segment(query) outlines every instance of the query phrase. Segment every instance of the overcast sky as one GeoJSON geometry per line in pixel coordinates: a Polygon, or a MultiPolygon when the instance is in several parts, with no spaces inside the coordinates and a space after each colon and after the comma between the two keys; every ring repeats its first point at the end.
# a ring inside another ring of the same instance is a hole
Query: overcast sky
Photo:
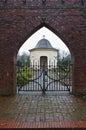
{"type": "Polygon", "coordinates": [[[22,46],[19,51],[20,55],[23,51],[24,52],[28,53],[29,51],[29,49],[31,49],[35,47],[39,40],[40,40],[44,37],[42,36],[45,36],[45,39],[49,40],[52,46],[60,51],[60,53],[66,52],[64,53],[69,53],[69,50],[65,44],[66,43],[62,43],[64,42],[58,37],[56,36],[58,35],[56,35],[48,29],[44,27],[42,28],[35,33],[29,38],[27,40],[22,46]]]}

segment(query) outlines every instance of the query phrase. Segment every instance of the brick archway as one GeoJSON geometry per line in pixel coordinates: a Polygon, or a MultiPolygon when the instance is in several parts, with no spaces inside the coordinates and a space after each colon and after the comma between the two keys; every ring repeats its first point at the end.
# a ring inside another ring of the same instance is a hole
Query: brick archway
{"type": "Polygon", "coordinates": [[[86,23],[85,18],[85,10],[86,2],[82,3],[78,2],[75,3],[75,0],[74,0],[70,2],[66,1],[65,4],[55,0],[51,1],[47,0],[46,4],[42,5],[41,1],[38,2],[37,0],[29,2],[23,5],[22,1],[16,1],[16,3],[9,0],[7,3],[0,2],[0,69],[0,95],[7,95],[16,94],[16,56],[19,49],[25,41],[27,39],[34,33],[39,29],[44,26],[48,28],[63,40],[69,49],[72,55],[73,63],[73,93],[77,95],[79,95],[86,91],[86,48],[85,44],[86,40],[86,35],[85,37],[86,32],[85,23],[86,23]]]}

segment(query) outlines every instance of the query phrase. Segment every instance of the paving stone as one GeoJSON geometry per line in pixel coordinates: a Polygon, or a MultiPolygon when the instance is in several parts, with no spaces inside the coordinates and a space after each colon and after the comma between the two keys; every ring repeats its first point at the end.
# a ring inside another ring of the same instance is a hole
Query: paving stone
{"type": "Polygon", "coordinates": [[[83,100],[79,98],[77,98],[71,95],[51,95],[47,94],[46,96],[42,96],[41,94],[34,95],[26,94],[28,95],[22,94],[11,97],[0,97],[0,125],[3,121],[4,123],[15,122],[35,122],[70,122],[75,122],[82,121],[86,122],[86,100],[83,100]]]}

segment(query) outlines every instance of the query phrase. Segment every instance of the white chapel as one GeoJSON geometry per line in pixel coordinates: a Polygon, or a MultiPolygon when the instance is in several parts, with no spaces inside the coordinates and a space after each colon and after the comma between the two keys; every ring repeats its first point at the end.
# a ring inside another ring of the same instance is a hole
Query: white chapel
{"type": "Polygon", "coordinates": [[[55,65],[56,66],[57,65],[57,61],[58,51],[57,49],[52,47],[51,43],[46,39],[45,38],[44,36],[43,39],[39,40],[39,41],[34,48],[29,50],[30,52],[30,60],[32,65],[36,65],[43,66],[44,65],[48,67],[51,66],[55,65]]]}

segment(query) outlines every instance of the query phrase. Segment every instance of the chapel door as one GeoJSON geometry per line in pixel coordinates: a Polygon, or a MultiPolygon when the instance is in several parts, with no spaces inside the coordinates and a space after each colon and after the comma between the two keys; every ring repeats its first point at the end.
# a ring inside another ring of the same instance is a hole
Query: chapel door
{"type": "Polygon", "coordinates": [[[47,56],[41,56],[40,59],[40,66],[43,67],[43,65],[47,67],[47,56]]]}

